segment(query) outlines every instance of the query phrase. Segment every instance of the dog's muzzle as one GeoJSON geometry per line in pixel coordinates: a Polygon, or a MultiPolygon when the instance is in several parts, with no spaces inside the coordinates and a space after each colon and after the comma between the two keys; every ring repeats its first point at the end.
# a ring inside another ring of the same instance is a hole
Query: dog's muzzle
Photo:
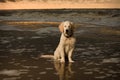
{"type": "Polygon", "coordinates": [[[65,34],[66,37],[68,38],[72,36],[73,34],[73,30],[69,29],[66,29],[65,34]]]}

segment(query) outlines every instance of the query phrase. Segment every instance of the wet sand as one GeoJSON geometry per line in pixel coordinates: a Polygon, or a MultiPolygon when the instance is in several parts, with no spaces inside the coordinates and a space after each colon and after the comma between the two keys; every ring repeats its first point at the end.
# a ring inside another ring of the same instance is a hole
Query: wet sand
{"type": "MultiPolygon", "coordinates": [[[[83,23],[82,25],[77,25],[77,28],[75,32],[75,35],[77,39],[76,47],[73,56],[73,60],[75,60],[75,63],[66,63],[60,64],[62,63],[55,62],[50,58],[42,58],[39,56],[46,55],[53,55],[53,53],[58,44],[60,36],[60,33],[57,27],[59,25],[57,24],[50,24],[46,23],[40,24],[18,24],[14,23],[10,24],[1,22],[0,25],[0,80],[81,80],[119,80],[120,70],[120,27],[112,25],[112,26],[105,25],[105,26],[100,25],[92,24],[91,25],[83,23]]],[[[75,23],[78,24],[82,24],[80,23],[75,23]]]]}

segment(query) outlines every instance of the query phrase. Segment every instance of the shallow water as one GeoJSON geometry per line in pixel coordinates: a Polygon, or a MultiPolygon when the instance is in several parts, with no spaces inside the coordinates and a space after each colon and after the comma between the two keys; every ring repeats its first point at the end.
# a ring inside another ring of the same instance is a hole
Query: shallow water
{"type": "Polygon", "coordinates": [[[42,58],[39,56],[44,55],[53,55],[54,51],[57,46],[59,41],[60,33],[57,27],[53,26],[44,27],[30,28],[31,24],[23,27],[19,27],[22,25],[12,25],[2,24],[0,28],[0,80],[81,80],[111,80],[119,80],[120,74],[120,28],[118,27],[100,27],[92,25],[91,27],[79,27],[77,28],[75,33],[77,40],[76,47],[73,56],[74,63],[61,63],[55,62],[50,58],[42,58]],[[29,25],[29,28],[25,28],[28,27],[29,25]]]}

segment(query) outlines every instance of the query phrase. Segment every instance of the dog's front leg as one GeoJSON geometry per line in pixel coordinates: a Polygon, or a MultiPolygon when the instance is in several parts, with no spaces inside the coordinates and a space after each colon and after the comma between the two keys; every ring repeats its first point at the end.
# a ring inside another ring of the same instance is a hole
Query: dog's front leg
{"type": "Polygon", "coordinates": [[[65,55],[64,48],[65,47],[61,46],[61,53],[60,51],[61,58],[61,62],[65,62],[65,55]]]}
{"type": "Polygon", "coordinates": [[[68,58],[69,62],[74,62],[72,59],[72,55],[74,48],[73,48],[69,51],[68,58]]]}

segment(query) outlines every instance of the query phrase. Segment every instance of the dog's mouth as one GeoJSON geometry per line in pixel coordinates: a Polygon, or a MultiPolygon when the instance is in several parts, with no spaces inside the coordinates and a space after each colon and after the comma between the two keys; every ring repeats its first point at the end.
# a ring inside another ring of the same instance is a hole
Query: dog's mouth
{"type": "Polygon", "coordinates": [[[66,30],[64,35],[66,35],[64,36],[68,38],[72,36],[73,36],[73,30],[66,30]]]}

